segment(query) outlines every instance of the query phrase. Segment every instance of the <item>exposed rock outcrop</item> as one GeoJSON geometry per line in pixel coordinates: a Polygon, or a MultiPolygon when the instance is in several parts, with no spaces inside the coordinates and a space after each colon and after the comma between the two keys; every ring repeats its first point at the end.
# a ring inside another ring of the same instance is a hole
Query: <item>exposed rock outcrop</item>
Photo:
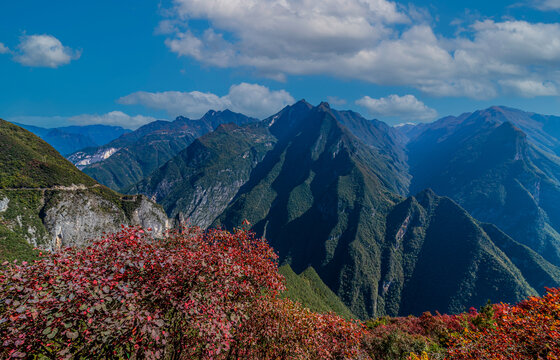
{"type": "Polygon", "coordinates": [[[155,237],[162,236],[165,231],[171,228],[172,224],[161,207],[143,196],[133,196],[123,197],[117,196],[109,197],[106,193],[79,188],[72,190],[66,189],[0,190],[0,224],[35,247],[51,251],[70,246],[85,246],[92,240],[101,237],[103,233],[113,233],[119,231],[122,225],[139,225],[146,229],[151,228],[155,237]]]}

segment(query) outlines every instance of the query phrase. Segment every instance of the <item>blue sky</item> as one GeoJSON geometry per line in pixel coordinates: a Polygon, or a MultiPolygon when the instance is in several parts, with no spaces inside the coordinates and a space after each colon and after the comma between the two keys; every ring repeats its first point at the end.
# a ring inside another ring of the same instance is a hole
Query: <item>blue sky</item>
{"type": "Polygon", "coordinates": [[[294,101],[304,98],[314,104],[326,99],[336,108],[356,110],[369,118],[378,118],[391,123],[430,121],[438,117],[457,114],[494,105],[506,105],[540,113],[560,115],[560,0],[494,1],[426,1],[396,2],[385,0],[269,0],[69,1],[3,1],[0,5],[0,118],[48,127],[72,124],[106,123],[135,128],[156,118],[171,119],[180,114],[196,118],[208,110],[228,108],[257,117],[265,117],[294,101]]]}

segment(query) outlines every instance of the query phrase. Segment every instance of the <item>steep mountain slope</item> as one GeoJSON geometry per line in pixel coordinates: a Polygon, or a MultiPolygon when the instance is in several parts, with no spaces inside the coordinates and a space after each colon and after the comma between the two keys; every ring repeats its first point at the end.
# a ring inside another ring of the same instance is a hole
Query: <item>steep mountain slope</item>
{"type": "Polygon", "coordinates": [[[0,191],[0,245],[2,258],[24,257],[31,245],[47,249],[53,249],[71,245],[82,245],[89,239],[100,236],[102,232],[117,231],[121,224],[138,224],[155,229],[156,233],[160,233],[170,225],[162,209],[142,196],[123,196],[99,184],[78,170],[46,143],[31,133],[6,121],[0,120],[0,191]]]}
{"type": "MultiPolygon", "coordinates": [[[[470,306],[480,306],[488,300],[516,302],[537,291],[523,278],[525,274],[516,266],[515,261],[509,258],[494,241],[494,233],[486,233],[483,227],[466,212],[450,199],[436,196],[431,190],[427,190],[398,204],[387,217],[387,228],[385,246],[382,258],[383,267],[380,279],[380,304],[384,305],[386,313],[393,315],[419,314],[425,311],[455,312],[463,311],[470,306]]],[[[541,281],[549,280],[543,273],[535,276],[541,281]]],[[[528,258],[523,260],[528,263],[532,260],[528,258]]],[[[546,264],[553,270],[554,265],[546,264]]],[[[512,244],[520,245],[509,239],[512,244]]],[[[529,268],[535,263],[531,262],[529,268]]]]}
{"type": "Polygon", "coordinates": [[[355,317],[345,305],[340,300],[323,282],[319,276],[311,266],[297,275],[289,265],[284,265],[279,268],[279,272],[286,278],[286,291],[281,295],[298,302],[313,311],[322,313],[333,312],[348,319],[355,317]]]}
{"type": "Polygon", "coordinates": [[[516,266],[522,273],[524,277],[531,286],[541,294],[544,294],[544,287],[560,287],[560,268],[553,265],[528,247],[517,242],[504,233],[493,224],[481,224],[482,228],[490,237],[496,246],[500,248],[516,266]]]}
{"type": "Polygon", "coordinates": [[[340,124],[347,128],[350,132],[365,144],[376,149],[380,156],[385,157],[385,162],[392,172],[400,177],[399,182],[403,187],[399,189],[399,193],[404,194],[408,193],[408,187],[410,182],[410,178],[405,147],[407,139],[401,132],[381,121],[377,120],[367,120],[357,113],[352,111],[344,111],[330,110],[340,124]]]}
{"type": "Polygon", "coordinates": [[[298,122],[285,124],[281,116],[270,128],[271,133],[278,134],[279,141],[252,173],[251,177],[213,225],[231,228],[248,219],[257,233],[265,236],[279,253],[281,262],[289,263],[296,272],[300,272],[312,265],[327,285],[359,316],[375,313],[376,290],[375,277],[376,270],[375,254],[383,235],[383,217],[396,199],[392,192],[398,189],[398,178],[388,170],[382,157],[372,149],[362,144],[344,127],[339,124],[325,104],[321,104],[298,122]]]}
{"type": "Polygon", "coordinates": [[[461,118],[446,118],[428,126],[408,144],[410,168],[412,176],[411,192],[429,187],[439,194],[451,197],[480,221],[496,224],[499,228],[518,241],[534,250],[555,265],[560,265],[560,207],[560,159],[532,143],[527,135],[508,121],[504,122],[504,113],[492,108],[485,111],[476,112],[461,118]]]}
{"type": "Polygon", "coordinates": [[[241,128],[234,124],[221,125],[212,133],[195,140],[189,147],[181,152],[146,179],[129,189],[129,193],[140,193],[147,194],[165,208],[170,217],[177,218],[182,222],[186,222],[207,228],[225,208],[238,192],[241,186],[247,182],[253,169],[273,146],[277,139],[269,134],[267,127],[257,123],[247,125],[241,128]]]}
{"type": "Polygon", "coordinates": [[[401,315],[429,310],[456,312],[471,306],[483,305],[487,299],[514,302],[542,290],[541,284],[555,285],[558,269],[538,255],[500,232],[487,234],[482,226],[452,200],[439,197],[429,191],[405,200],[400,196],[407,187],[409,178],[402,175],[404,166],[397,165],[398,159],[403,159],[396,142],[392,155],[383,144],[385,137],[400,139],[375,128],[379,136],[368,136],[368,132],[355,130],[372,127],[356,116],[347,116],[343,125],[340,113],[332,110],[324,103],[315,108],[302,100],[260,123],[243,126],[223,126],[196,141],[132,189],[161,201],[168,214],[204,227],[212,226],[237,227],[247,218],[256,234],[265,236],[278,252],[282,264],[289,264],[295,273],[302,273],[311,266],[321,279],[353,313],[362,318],[386,314],[401,315]]]}
{"type": "Polygon", "coordinates": [[[210,111],[198,120],[191,120],[180,116],[174,122],[162,121],[157,121],[146,125],[99,148],[88,149],[73,154],[68,158],[87,174],[103,184],[115,190],[124,189],[141,180],[181,151],[197,138],[213,130],[221,124],[232,123],[243,125],[257,120],[226,110],[221,112],[210,111]]]}
{"type": "Polygon", "coordinates": [[[97,125],[81,126],[71,126],[55,128],[50,129],[15,123],[19,126],[35,134],[55,148],[60,154],[67,155],[84,148],[101,146],[131,131],[118,126],[97,125]]]}

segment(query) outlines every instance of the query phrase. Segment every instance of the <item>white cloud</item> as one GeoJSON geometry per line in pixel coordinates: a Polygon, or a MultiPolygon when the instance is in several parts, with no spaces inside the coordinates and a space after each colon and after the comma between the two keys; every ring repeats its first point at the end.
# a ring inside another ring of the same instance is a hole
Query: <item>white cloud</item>
{"type": "Polygon", "coordinates": [[[532,80],[526,79],[528,80],[508,80],[500,81],[500,83],[507,92],[508,90],[519,95],[523,97],[551,96],[560,95],[557,86],[553,83],[548,81],[532,80]]]}
{"type": "Polygon", "coordinates": [[[65,65],[80,57],[81,53],[63,45],[58,39],[51,35],[44,34],[42,35],[25,35],[20,38],[20,42],[17,48],[17,52],[14,56],[14,60],[26,66],[37,67],[45,67],[56,68],[62,65],[65,65]]]}
{"type": "Polygon", "coordinates": [[[141,126],[156,120],[155,118],[141,115],[131,116],[120,111],[113,111],[105,114],[85,114],[69,117],[68,121],[75,125],[91,125],[95,124],[110,125],[115,125],[130,129],[135,129],[141,126]]]}
{"type": "Polygon", "coordinates": [[[475,40],[459,40],[459,50],[463,52],[461,55],[472,61],[469,65],[480,66],[483,59],[482,55],[489,57],[490,62],[483,67],[484,71],[490,72],[500,72],[504,74],[518,74],[530,66],[539,66],[556,65],[560,57],[560,24],[529,23],[525,21],[507,21],[498,23],[490,20],[476,22],[472,25],[475,35],[475,40]]]}
{"type": "Polygon", "coordinates": [[[216,95],[209,93],[204,93],[196,91],[189,92],[169,91],[155,93],[151,92],[139,91],[120,98],[116,102],[126,105],[135,105],[139,104],[152,109],[164,110],[173,117],[180,115],[191,117],[195,117],[203,114],[210,109],[220,110],[225,108],[230,104],[216,95]]]}
{"type": "Polygon", "coordinates": [[[9,51],[11,50],[2,43],[0,43],[0,54],[3,54],[11,52],[9,51]]]}
{"type": "Polygon", "coordinates": [[[370,115],[382,118],[397,118],[404,121],[423,122],[432,120],[436,118],[437,114],[436,110],[430,108],[420,101],[413,95],[405,95],[403,96],[393,95],[377,99],[366,96],[356,101],[356,104],[364,107],[370,115]]]}
{"type": "MultiPolygon", "coordinates": [[[[329,75],[344,78],[358,79],[381,85],[411,86],[433,96],[465,96],[485,99],[498,96],[501,91],[511,91],[502,82],[518,83],[533,81],[549,82],[548,89],[560,86],[560,75],[556,67],[560,60],[560,23],[532,23],[524,21],[477,21],[463,29],[457,37],[447,38],[434,32],[424,9],[409,7],[407,11],[394,2],[385,0],[230,0],[174,0],[174,6],[160,25],[158,32],[167,35],[165,42],[171,51],[178,55],[193,58],[207,65],[226,68],[247,68],[256,70],[257,74],[273,79],[284,80],[286,75],[329,75]],[[189,20],[206,19],[210,27],[200,33],[189,27],[189,20]]],[[[517,88],[522,96],[534,96],[540,92],[528,86],[522,86],[517,88]]],[[[551,8],[560,4],[560,0],[544,0],[540,2],[551,8]]]]}
{"type": "Polygon", "coordinates": [[[136,92],[120,98],[117,102],[127,105],[141,105],[153,109],[164,110],[171,116],[182,115],[193,118],[199,118],[209,110],[221,110],[228,109],[250,116],[261,118],[269,115],[294,102],[294,98],[285,90],[273,91],[266,87],[256,84],[241,83],[230,87],[228,95],[223,96],[195,91],[189,92],[170,91],[162,92],[136,92]]]}
{"type": "Polygon", "coordinates": [[[556,10],[560,10],[560,0],[535,0],[537,1],[533,1],[532,6],[540,10],[545,11],[556,10]]]}
{"type": "Polygon", "coordinates": [[[344,99],[340,98],[336,96],[327,96],[327,102],[332,105],[337,106],[341,106],[347,104],[347,101],[344,99]]]}
{"type": "Polygon", "coordinates": [[[174,32],[174,36],[168,38],[165,43],[174,52],[182,56],[189,56],[209,64],[222,67],[247,65],[256,67],[270,77],[278,77],[275,73],[284,70],[260,65],[270,60],[296,59],[312,66],[312,60],[321,56],[354,53],[361,50],[364,43],[372,44],[390,33],[385,24],[404,23],[409,21],[408,17],[398,9],[394,2],[383,0],[325,0],[321,1],[307,0],[235,0],[225,2],[221,0],[175,0],[174,12],[176,16],[175,20],[164,19],[158,28],[159,33],[174,32]],[[189,19],[208,19],[215,26],[198,35],[192,33],[185,24],[189,19]],[[234,34],[238,41],[234,43],[226,40],[220,32],[216,30],[234,34]],[[181,31],[180,20],[183,26],[181,31]]]}

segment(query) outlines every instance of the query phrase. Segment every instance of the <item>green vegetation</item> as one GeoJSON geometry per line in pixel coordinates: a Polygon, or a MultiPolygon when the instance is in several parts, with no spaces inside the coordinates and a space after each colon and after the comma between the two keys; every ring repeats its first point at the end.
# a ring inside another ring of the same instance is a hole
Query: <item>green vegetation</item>
{"type": "Polygon", "coordinates": [[[5,224],[0,224],[0,262],[17,260],[20,261],[27,261],[34,260],[38,254],[28,242],[20,235],[10,229],[5,224]]]}
{"type": "Polygon", "coordinates": [[[492,240],[495,245],[511,260],[522,273],[524,277],[534,290],[535,289],[541,295],[545,293],[545,287],[551,287],[560,288],[560,269],[546,260],[540,255],[528,247],[517,242],[503,232],[493,224],[480,224],[484,230],[492,240]]]}
{"type": "Polygon", "coordinates": [[[0,261],[17,259],[20,260],[29,260],[35,257],[32,244],[42,245],[47,236],[47,231],[41,221],[39,214],[42,208],[42,191],[36,190],[4,190],[0,189],[0,201],[7,202],[5,210],[0,213],[0,261]]]}
{"type": "Polygon", "coordinates": [[[30,132],[10,123],[0,119],[0,165],[0,188],[46,188],[54,186],[69,186],[73,184],[81,184],[92,187],[96,182],[76,169],[70,162],[66,160],[48,144],[42,141],[30,132]]]}
{"type": "Polygon", "coordinates": [[[293,271],[289,265],[284,265],[279,268],[279,272],[286,278],[286,291],[280,295],[294,301],[298,302],[313,311],[321,313],[333,312],[347,319],[356,318],[351,312],[330,289],[326,286],[312,267],[308,268],[298,275],[293,271]]]}

